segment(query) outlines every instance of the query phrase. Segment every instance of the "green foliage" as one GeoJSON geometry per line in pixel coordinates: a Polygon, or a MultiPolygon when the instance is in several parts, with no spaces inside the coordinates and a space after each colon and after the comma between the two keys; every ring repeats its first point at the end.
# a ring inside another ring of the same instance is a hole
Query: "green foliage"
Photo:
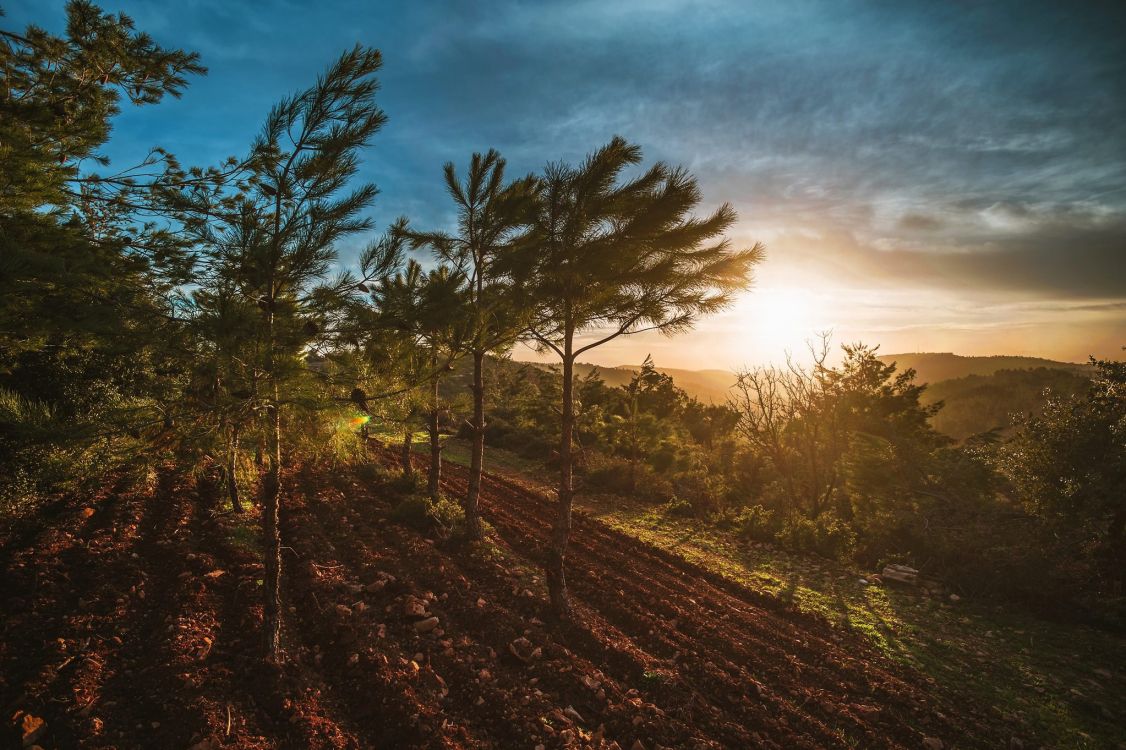
{"type": "Polygon", "coordinates": [[[737,534],[742,538],[749,541],[766,542],[773,541],[778,529],[774,520],[775,512],[765,508],[759,504],[742,508],[734,517],[733,524],[737,534]]]}
{"type": "Polygon", "coordinates": [[[663,505],[661,507],[661,513],[666,516],[676,518],[691,518],[696,516],[696,510],[691,501],[674,496],[663,505]]]}
{"type": "Polygon", "coordinates": [[[411,494],[399,501],[392,509],[391,518],[395,521],[419,529],[427,529],[431,522],[430,509],[431,505],[429,499],[423,495],[411,494]]]}
{"type": "Polygon", "coordinates": [[[464,510],[455,502],[442,496],[435,502],[425,494],[408,494],[392,508],[391,519],[422,531],[436,529],[447,534],[455,532],[464,522],[464,510]]]}
{"type": "Polygon", "coordinates": [[[844,522],[830,513],[825,513],[814,519],[795,514],[785,519],[776,535],[776,540],[784,547],[793,551],[817,554],[828,559],[843,559],[850,555],[856,543],[856,533],[844,522]]]}
{"type": "Polygon", "coordinates": [[[1092,361],[1096,373],[1086,393],[1078,397],[1055,397],[1049,400],[1041,415],[1030,418],[1015,438],[1002,449],[999,460],[1000,468],[1011,484],[1018,501],[1065,537],[1067,553],[1092,564],[1092,591],[1104,597],[1122,597],[1126,592],[1126,459],[1126,362],[1092,361]]]}

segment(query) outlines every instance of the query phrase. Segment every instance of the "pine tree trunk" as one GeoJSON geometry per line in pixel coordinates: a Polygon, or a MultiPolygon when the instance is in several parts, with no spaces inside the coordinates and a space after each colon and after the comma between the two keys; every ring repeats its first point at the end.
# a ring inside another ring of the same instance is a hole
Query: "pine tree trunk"
{"type": "Polygon", "coordinates": [[[469,539],[476,540],[482,538],[482,532],[479,514],[479,498],[483,472],[483,461],[485,434],[484,409],[484,351],[474,351],[473,393],[472,444],[470,473],[464,507],[466,533],[469,539]]]}
{"type": "Polygon", "coordinates": [[[281,609],[280,602],[280,580],[282,572],[281,546],[279,521],[280,503],[281,425],[278,390],[276,381],[273,386],[273,403],[269,411],[270,428],[267,433],[268,469],[264,486],[263,506],[264,568],[264,625],[267,656],[274,661],[280,660],[281,609]]]}
{"type": "Polygon", "coordinates": [[[567,349],[563,358],[562,409],[560,447],[559,451],[560,477],[556,518],[553,526],[546,564],[546,575],[551,607],[557,616],[565,619],[571,613],[565,576],[565,555],[571,530],[573,492],[572,439],[574,420],[573,375],[573,359],[570,353],[570,341],[566,341],[567,349]]]}
{"type": "Polygon", "coordinates": [[[413,469],[411,461],[411,446],[414,433],[405,427],[403,435],[403,441],[401,445],[401,451],[400,458],[402,469],[402,475],[404,479],[409,479],[413,477],[413,469]]]}
{"type": "Polygon", "coordinates": [[[436,503],[439,498],[439,488],[441,476],[441,454],[442,448],[439,437],[439,378],[435,377],[432,381],[432,387],[430,409],[428,417],[428,429],[430,444],[430,463],[428,475],[428,492],[431,499],[436,503]]]}
{"type": "Polygon", "coordinates": [[[237,423],[232,425],[228,445],[226,465],[226,476],[229,496],[234,513],[243,513],[244,509],[239,494],[236,471],[238,451],[239,427],[237,423]]]}

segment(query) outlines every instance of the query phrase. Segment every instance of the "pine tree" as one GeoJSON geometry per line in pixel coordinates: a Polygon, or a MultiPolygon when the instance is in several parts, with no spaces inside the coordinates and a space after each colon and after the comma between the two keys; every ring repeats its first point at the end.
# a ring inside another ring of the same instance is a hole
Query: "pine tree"
{"type": "Polygon", "coordinates": [[[534,241],[520,255],[516,281],[536,311],[530,335],[542,348],[556,354],[562,363],[561,433],[559,451],[560,473],[557,509],[545,567],[552,607],[562,617],[569,613],[565,571],[565,553],[570,536],[573,493],[574,365],[580,356],[619,337],[653,329],[669,335],[690,329],[698,318],[726,307],[735,292],[748,284],[752,267],[764,257],[761,246],[735,251],[722,236],[735,222],[735,211],[727,203],[705,218],[690,216],[701,200],[696,181],[685,170],[658,163],[633,179],[622,180],[624,170],[641,162],[640,148],[617,137],[576,167],[556,162],[545,169],[534,227],[534,241]],[[597,337],[588,344],[578,345],[575,338],[586,331],[597,337]]]}
{"type": "Polygon", "coordinates": [[[341,56],[313,86],[285,99],[275,106],[252,150],[252,178],[234,195],[211,191],[185,191],[181,197],[192,216],[209,216],[207,222],[184,221],[195,233],[217,274],[231,279],[260,310],[259,341],[262,371],[257,393],[267,417],[266,434],[267,471],[262,486],[266,649],[271,659],[281,659],[280,587],[281,543],[278,522],[283,445],[283,410],[294,401],[293,386],[307,370],[303,355],[326,335],[327,322],[356,290],[356,280],[347,274],[325,280],[336,258],[335,243],[344,237],[370,229],[370,221],[358,214],[373,202],[377,191],[371,183],[347,189],[358,168],[358,151],[367,145],[386,119],[373,98],[378,86],[375,75],[382,63],[379,51],[357,47],[341,56]]]}
{"type": "MultiPolygon", "coordinates": [[[[417,262],[410,260],[404,271],[380,279],[372,293],[378,313],[377,324],[399,339],[401,375],[406,383],[425,383],[427,387],[425,401],[426,421],[431,457],[428,475],[428,493],[433,501],[438,501],[441,467],[440,419],[442,409],[439,389],[443,377],[452,367],[453,362],[464,353],[468,325],[466,311],[466,293],[463,276],[444,265],[425,273],[417,262]]],[[[404,444],[404,468],[409,467],[409,443],[404,444]]],[[[412,433],[411,429],[405,429],[405,440],[412,433]]]]}
{"type": "Polygon", "coordinates": [[[530,222],[537,181],[531,176],[505,184],[506,162],[496,150],[490,150],[485,154],[473,153],[464,182],[460,181],[454,164],[450,162],[443,167],[446,186],[458,209],[458,227],[456,235],[439,232],[408,232],[415,248],[428,247],[463,274],[467,283],[470,330],[468,334],[473,363],[472,395],[473,399],[471,463],[467,491],[463,501],[467,537],[478,540],[481,535],[478,505],[484,462],[485,421],[485,358],[488,353],[511,345],[525,326],[526,311],[520,308],[513,293],[508,256],[523,241],[530,222]]]}

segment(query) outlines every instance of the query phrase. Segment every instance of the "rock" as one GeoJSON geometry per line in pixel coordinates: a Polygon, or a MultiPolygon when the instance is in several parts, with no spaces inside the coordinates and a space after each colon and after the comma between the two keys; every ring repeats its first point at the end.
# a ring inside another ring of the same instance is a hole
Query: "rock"
{"type": "Polygon", "coordinates": [[[941,739],[930,737],[925,737],[922,743],[924,750],[943,750],[944,744],[941,739]]]}
{"type": "Polygon", "coordinates": [[[369,593],[377,593],[383,590],[388,582],[384,579],[379,579],[372,582],[363,587],[363,590],[369,593]]]}
{"type": "Polygon", "coordinates": [[[351,617],[353,613],[352,608],[346,605],[342,604],[335,605],[335,610],[338,616],[345,619],[351,617]]]}
{"type": "Polygon", "coordinates": [[[478,598],[476,602],[476,606],[479,608],[484,608],[486,605],[486,600],[483,598],[478,598]]]}
{"type": "Polygon", "coordinates": [[[582,724],[585,723],[580,714],[571,706],[567,706],[563,711],[563,714],[572,721],[578,724],[582,724]]]}
{"type": "Polygon", "coordinates": [[[956,603],[960,601],[961,597],[957,594],[951,593],[948,598],[952,603],[956,603]]]}
{"type": "Polygon", "coordinates": [[[591,690],[596,690],[600,687],[600,683],[595,679],[589,675],[585,675],[580,679],[586,687],[591,690]]]}
{"type": "Polygon", "coordinates": [[[366,603],[362,601],[356,603],[353,607],[353,611],[358,614],[362,614],[367,608],[366,603]]]}
{"type": "Polygon", "coordinates": [[[427,617],[427,612],[426,605],[424,601],[412,595],[408,595],[404,601],[403,609],[405,617],[418,618],[422,618],[427,617]]]}
{"type": "Polygon", "coordinates": [[[859,581],[860,584],[865,586],[869,585],[869,581],[865,578],[860,578],[859,581]]]}
{"type": "Polygon", "coordinates": [[[899,565],[887,565],[882,572],[882,579],[900,583],[914,585],[917,581],[918,571],[907,566],[899,565]]]}
{"type": "Polygon", "coordinates": [[[19,721],[19,730],[21,734],[22,744],[25,748],[32,746],[46,731],[47,726],[45,721],[41,718],[30,714],[19,712],[16,715],[19,721]]]}
{"type": "Polygon", "coordinates": [[[439,618],[434,616],[433,616],[417,622],[413,625],[417,633],[427,633],[435,629],[439,623],[439,618]]]}
{"type": "Polygon", "coordinates": [[[509,650],[516,658],[525,663],[530,663],[534,658],[534,654],[536,650],[531,642],[527,638],[521,637],[516,639],[509,644],[509,650]]]}

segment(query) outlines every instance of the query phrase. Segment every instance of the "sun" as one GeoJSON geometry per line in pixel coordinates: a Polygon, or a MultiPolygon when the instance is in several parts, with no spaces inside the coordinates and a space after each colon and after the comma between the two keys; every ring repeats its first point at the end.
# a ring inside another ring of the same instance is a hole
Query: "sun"
{"type": "Polygon", "coordinates": [[[758,288],[741,298],[735,309],[742,327],[746,350],[751,362],[783,362],[788,352],[797,353],[804,351],[807,342],[833,327],[831,311],[824,295],[813,289],[788,286],[758,288]]]}

